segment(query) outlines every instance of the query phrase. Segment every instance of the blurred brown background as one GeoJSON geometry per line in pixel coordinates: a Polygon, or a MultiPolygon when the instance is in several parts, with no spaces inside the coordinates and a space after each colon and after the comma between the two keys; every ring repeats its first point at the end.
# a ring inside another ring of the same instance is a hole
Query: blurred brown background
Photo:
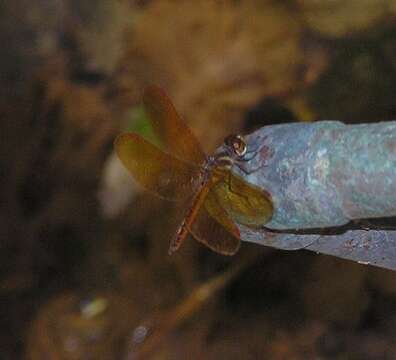
{"type": "Polygon", "coordinates": [[[396,119],[396,0],[247,0],[233,1],[98,0],[6,1],[0,3],[0,37],[3,50],[0,59],[0,265],[0,359],[14,359],[396,359],[396,275],[390,272],[307,252],[281,252],[245,243],[238,254],[231,258],[216,255],[190,240],[172,258],[166,254],[170,235],[167,222],[172,206],[140,191],[116,160],[111,146],[116,134],[127,129],[144,132],[147,124],[139,102],[144,85],[154,83],[165,88],[207,152],[214,150],[228,133],[250,131],[259,126],[288,121],[342,120],[350,123],[396,119]]]}

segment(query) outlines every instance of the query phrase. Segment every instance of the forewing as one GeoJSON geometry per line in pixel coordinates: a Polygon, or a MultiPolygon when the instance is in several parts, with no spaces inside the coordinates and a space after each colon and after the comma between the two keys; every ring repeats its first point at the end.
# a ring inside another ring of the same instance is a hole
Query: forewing
{"type": "Polygon", "coordinates": [[[194,238],[216,252],[226,255],[233,255],[238,251],[240,244],[240,236],[238,228],[228,215],[226,211],[222,208],[213,191],[210,191],[207,196],[203,205],[199,210],[196,218],[189,230],[194,238]]]}
{"type": "Polygon", "coordinates": [[[166,94],[161,88],[154,86],[150,86],[144,91],[143,101],[155,134],[160,140],[166,151],[179,158],[186,161],[201,164],[206,158],[197,139],[190,129],[178,114],[171,101],[166,94]]]}
{"type": "Polygon", "coordinates": [[[222,206],[227,212],[232,219],[243,225],[254,227],[260,227],[267,223],[271,218],[273,214],[273,205],[269,194],[256,186],[250,184],[230,171],[226,171],[219,182],[214,186],[213,190],[218,200],[222,206]]]}
{"type": "Polygon", "coordinates": [[[165,153],[137,134],[133,133],[126,133],[118,136],[115,141],[115,148],[118,156],[124,165],[138,182],[148,190],[165,199],[183,199],[191,193],[192,179],[198,175],[199,168],[186,163],[165,153]]]}

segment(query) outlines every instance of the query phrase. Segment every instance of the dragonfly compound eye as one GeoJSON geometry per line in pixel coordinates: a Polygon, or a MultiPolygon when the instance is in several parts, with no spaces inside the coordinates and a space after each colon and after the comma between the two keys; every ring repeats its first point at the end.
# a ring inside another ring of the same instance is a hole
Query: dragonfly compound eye
{"type": "Polygon", "coordinates": [[[226,145],[228,145],[233,151],[236,156],[241,157],[245,155],[247,150],[247,145],[245,141],[241,135],[229,135],[225,140],[226,145]]]}

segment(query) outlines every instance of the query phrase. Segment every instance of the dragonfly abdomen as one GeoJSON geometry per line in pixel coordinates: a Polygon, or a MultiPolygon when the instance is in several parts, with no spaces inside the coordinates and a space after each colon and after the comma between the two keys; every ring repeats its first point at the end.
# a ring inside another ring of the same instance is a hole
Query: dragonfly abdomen
{"type": "Polygon", "coordinates": [[[197,191],[195,196],[192,198],[191,205],[188,206],[188,210],[183,220],[176,233],[175,237],[171,241],[168,253],[171,254],[179,249],[181,245],[190,232],[189,230],[196,218],[200,209],[203,204],[211,186],[208,181],[205,180],[200,183],[197,191]]]}

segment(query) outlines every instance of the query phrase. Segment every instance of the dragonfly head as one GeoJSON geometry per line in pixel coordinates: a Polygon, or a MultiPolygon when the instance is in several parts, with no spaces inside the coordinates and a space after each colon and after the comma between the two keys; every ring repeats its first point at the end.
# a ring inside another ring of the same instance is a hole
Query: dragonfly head
{"type": "Polygon", "coordinates": [[[230,170],[236,161],[242,160],[247,151],[247,145],[245,141],[242,136],[238,135],[229,135],[225,140],[223,145],[220,150],[213,158],[213,163],[219,168],[227,170],[230,170]]]}

